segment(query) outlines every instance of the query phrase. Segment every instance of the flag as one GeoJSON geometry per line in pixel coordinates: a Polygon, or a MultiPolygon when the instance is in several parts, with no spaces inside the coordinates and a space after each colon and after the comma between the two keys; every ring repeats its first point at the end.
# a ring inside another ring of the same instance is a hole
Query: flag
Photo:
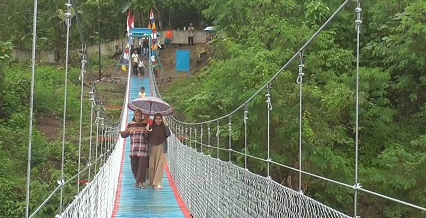
{"type": "Polygon", "coordinates": [[[155,23],[155,19],[154,14],[152,9],[151,8],[149,16],[150,20],[150,23],[149,28],[152,29],[153,34],[152,37],[152,50],[155,51],[157,50],[157,31],[155,23]]]}
{"type": "Polygon", "coordinates": [[[123,71],[127,71],[127,66],[129,59],[130,52],[129,51],[129,44],[127,44],[123,54],[123,63],[121,68],[123,71]]]}
{"type": "Polygon", "coordinates": [[[133,27],[134,29],[134,24],[135,20],[130,10],[128,11],[127,22],[127,34],[129,37],[130,31],[133,27]]]}

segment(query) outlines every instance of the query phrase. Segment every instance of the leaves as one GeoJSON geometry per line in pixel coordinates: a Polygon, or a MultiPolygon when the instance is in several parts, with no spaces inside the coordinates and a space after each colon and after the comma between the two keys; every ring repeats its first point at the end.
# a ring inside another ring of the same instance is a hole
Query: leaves
{"type": "MultiPolygon", "coordinates": [[[[28,138],[23,136],[28,133],[29,123],[29,111],[31,71],[28,66],[10,65],[1,70],[4,74],[4,80],[1,87],[1,105],[4,113],[0,122],[0,160],[0,192],[4,193],[0,199],[3,203],[0,207],[0,217],[23,217],[25,212],[26,172],[27,164],[28,138]],[[12,174],[8,172],[16,172],[12,174]]],[[[64,73],[62,69],[54,67],[38,66],[35,80],[34,113],[34,125],[32,143],[31,205],[32,209],[41,204],[53,189],[60,175],[61,149],[61,143],[53,141],[48,141],[38,128],[40,123],[46,122],[47,118],[55,120],[63,114],[63,100],[64,92],[63,88],[64,78],[64,73]]],[[[69,73],[67,119],[66,157],[67,163],[65,167],[66,179],[76,174],[78,154],[76,143],[80,103],[80,88],[72,82],[78,80],[79,70],[73,70],[69,73]]],[[[47,206],[41,213],[41,216],[49,217],[56,213],[59,198],[55,197],[55,199],[50,201],[51,206],[47,206]]],[[[67,190],[64,203],[68,203],[73,200],[74,190],[67,190]]],[[[52,125],[48,131],[60,133],[59,126],[52,125]]],[[[89,102],[85,102],[84,109],[86,118],[89,111],[89,102]]],[[[88,154],[88,147],[83,147],[84,153],[88,154]]],[[[84,139],[83,143],[87,143],[89,139],[84,139]]],[[[73,189],[73,186],[68,186],[67,189],[73,189]]]]}
{"type": "Polygon", "coordinates": [[[3,60],[8,59],[10,58],[10,54],[12,50],[13,49],[12,44],[11,42],[1,42],[0,40],[0,61],[5,61],[3,60]]]}
{"type": "MultiPolygon", "coordinates": [[[[425,162],[426,101],[426,62],[424,14],[426,3],[420,0],[412,1],[392,1],[377,0],[363,3],[363,20],[361,36],[361,66],[359,72],[359,165],[361,184],[366,188],[420,205],[424,204],[425,182],[422,174],[425,162]]],[[[295,83],[298,71],[298,63],[293,63],[272,82],[272,110],[270,116],[271,134],[270,143],[273,160],[292,166],[298,166],[299,144],[299,116],[303,118],[302,132],[302,166],[306,171],[349,184],[353,184],[354,172],[356,81],[355,33],[352,26],[354,14],[346,11],[304,51],[303,87],[295,83]],[[299,97],[301,89],[303,112],[299,114],[299,97]]],[[[218,28],[225,32],[227,37],[215,41],[212,48],[214,55],[208,68],[181,84],[175,85],[166,96],[186,118],[186,122],[203,121],[226,115],[245,101],[271,78],[339,5],[340,1],[301,1],[248,1],[244,2],[216,0],[203,13],[210,19],[214,19],[218,28]]],[[[265,90],[261,90],[248,104],[249,119],[248,123],[249,153],[264,158],[266,149],[265,145],[266,121],[265,90]]],[[[303,177],[305,193],[347,213],[351,213],[352,203],[347,201],[353,191],[326,184],[310,177],[303,177]]],[[[375,205],[362,211],[362,217],[422,217],[422,212],[368,196],[360,200],[360,205],[375,205]]],[[[241,136],[244,129],[242,122],[237,119],[232,122],[233,134],[232,146],[237,150],[243,149],[244,142],[241,136]]],[[[293,173],[273,168],[272,178],[291,187],[298,182],[293,173]]],[[[250,170],[264,174],[265,166],[255,161],[249,162],[250,170]]],[[[236,160],[241,166],[243,158],[237,156],[236,160]]],[[[242,117],[242,111],[237,111],[234,116],[242,117]]]]}

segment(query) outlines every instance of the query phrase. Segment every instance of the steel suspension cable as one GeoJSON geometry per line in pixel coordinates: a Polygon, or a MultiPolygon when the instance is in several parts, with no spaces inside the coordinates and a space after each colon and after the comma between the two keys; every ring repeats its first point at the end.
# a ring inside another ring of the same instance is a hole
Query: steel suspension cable
{"type": "Polygon", "coordinates": [[[267,100],[266,99],[267,107],[267,160],[267,177],[270,178],[270,161],[271,163],[270,154],[270,117],[270,113],[272,110],[271,93],[271,86],[270,82],[267,86],[267,92],[266,96],[267,100]]]}
{"type": "Polygon", "coordinates": [[[122,54],[121,54],[118,62],[115,68],[111,77],[114,77],[117,72],[117,70],[119,67],[120,66],[123,64],[121,63],[123,59],[124,53],[123,51],[122,54]]]}
{"type": "Polygon", "coordinates": [[[357,5],[355,10],[356,14],[356,22],[355,20],[356,26],[356,103],[355,107],[356,109],[355,138],[355,174],[354,197],[354,217],[357,218],[358,216],[358,201],[358,189],[360,188],[358,170],[359,172],[359,165],[358,167],[359,157],[359,80],[360,78],[359,73],[360,51],[360,30],[362,22],[361,17],[361,13],[362,11],[360,3],[361,3],[361,0],[357,0],[357,5]]]}
{"type": "Polygon", "coordinates": [[[247,169],[248,169],[247,161],[248,149],[247,147],[248,143],[248,137],[247,133],[248,129],[247,125],[248,119],[248,105],[245,105],[244,108],[244,118],[243,116],[244,124],[244,154],[245,152],[244,159],[244,168],[247,169]]]}
{"type": "MultiPolygon", "coordinates": [[[[78,14],[77,10],[75,14],[76,26],[79,32],[80,38],[82,44],[85,45],[87,44],[85,39],[82,27],[83,27],[80,17],[79,12],[78,14]]],[[[94,79],[93,75],[92,66],[90,60],[90,57],[87,51],[87,50],[85,51],[86,59],[89,60],[87,63],[88,65],[91,77],[91,81],[93,87],[94,85],[94,79]]],[[[77,8],[76,0],[71,0],[72,4],[74,8],[77,8]]]]}
{"type": "Polygon", "coordinates": [[[91,180],[91,169],[92,161],[91,163],[92,155],[92,149],[93,127],[93,119],[94,113],[93,115],[94,102],[95,99],[94,96],[93,88],[91,92],[90,91],[91,96],[90,101],[91,106],[90,117],[90,125],[89,142],[89,151],[88,166],[89,164],[88,173],[88,182],[92,181],[91,180]]]}
{"type": "Polygon", "coordinates": [[[189,125],[196,125],[210,123],[215,121],[224,119],[240,110],[244,105],[249,103],[250,102],[263,90],[283,72],[295,59],[299,57],[299,53],[307,48],[316,38],[334,19],[352,0],[345,0],[334,12],[323,24],[306,42],[302,47],[300,47],[299,51],[294,54],[277,72],[274,76],[255,92],[255,93],[239,106],[231,112],[225,115],[211,120],[199,122],[191,123],[184,122],[177,119],[173,117],[172,118],[179,123],[189,125]]]}
{"type": "Polygon", "coordinates": [[[299,72],[296,83],[299,84],[299,171],[299,179],[298,184],[299,192],[302,192],[302,148],[303,128],[303,78],[304,74],[303,70],[305,66],[304,65],[304,52],[302,49],[299,54],[300,55],[299,60],[299,72]]]}
{"type": "MultiPolygon", "coordinates": [[[[271,83],[267,84],[267,92],[266,96],[267,100],[266,99],[267,107],[267,160],[266,158],[267,166],[267,179],[270,180],[272,179],[271,176],[270,170],[271,166],[271,159],[270,138],[271,140],[270,125],[271,121],[270,119],[271,115],[270,115],[273,108],[272,106],[271,95],[271,83]]],[[[270,198],[267,198],[267,217],[269,217],[271,208],[270,202],[270,198]]],[[[270,196],[271,188],[270,183],[268,183],[267,186],[267,190],[266,192],[268,196],[270,196]]]]}
{"type": "Polygon", "coordinates": [[[98,170],[97,166],[98,156],[99,138],[99,122],[101,122],[100,113],[98,109],[97,114],[97,116],[95,121],[96,125],[96,133],[95,150],[95,165],[94,169],[95,175],[98,171],[96,170],[98,170]]]}
{"type": "Polygon", "coordinates": [[[77,194],[79,193],[80,189],[80,179],[81,159],[81,154],[82,136],[82,132],[83,114],[83,110],[84,90],[84,85],[85,67],[86,62],[85,57],[85,47],[83,44],[82,51],[82,55],[83,57],[81,63],[81,81],[80,100],[80,112],[79,135],[78,154],[78,169],[77,188],[77,194]]]}
{"type": "Polygon", "coordinates": [[[62,149],[61,170],[61,178],[60,182],[61,186],[60,193],[60,211],[62,214],[63,208],[63,200],[64,184],[64,180],[65,174],[64,176],[65,154],[65,148],[66,126],[67,103],[68,88],[67,86],[68,82],[68,78],[69,52],[69,37],[70,33],[71,17],[71,13],[72,5],[70,4],[70,0],[68,0],[68,3],[66,4],[67,8],[67,12],[65,13],[66,19],[66,27],[67,25],[66,34],[66,58],[65,63],[64,96],[64,107],[63,118],[62,139],[62,149]]]}
{"type": "Polygon", "coordinates": [[[30,106],[29,130],[28,151],[27,174],[26,200],[25,218],[29,218],[30,204],[30,198],[31,176],[31,166],[32,146],[33,124],[34,97],[35,78],[36,64],[36,50],[37,28],[37,11],[38,1],[34,0],[33,17],[33,29],[32,52],[32,60],[31,83],[30,106]]]}

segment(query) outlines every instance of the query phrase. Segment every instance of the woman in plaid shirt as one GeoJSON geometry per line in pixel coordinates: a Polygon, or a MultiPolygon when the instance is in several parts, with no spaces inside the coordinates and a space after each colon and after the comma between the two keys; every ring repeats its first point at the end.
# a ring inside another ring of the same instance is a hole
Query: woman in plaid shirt
{"type": "Polygon", "coordinates": [[[131,164],[132,172],[134,176],[136,181],[135,186],[140,188],[145,189],[144,183],[146,179],[146,175],[149,161],[147,140],[146,139],[147,135],[146,126],[147,125],[143,120],[143,113],[139,110],[134,111],[134,119],[127,126],[126,130],[121,132],[120,133],[123,138],[130,136],[130,146],[131,144],[130,152],[131,164]]]}

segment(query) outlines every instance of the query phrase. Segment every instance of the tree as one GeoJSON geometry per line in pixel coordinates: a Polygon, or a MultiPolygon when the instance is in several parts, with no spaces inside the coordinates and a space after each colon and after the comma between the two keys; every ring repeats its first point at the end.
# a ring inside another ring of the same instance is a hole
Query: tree
{"type": "MultiPolygon", "coordinates": [[[[360,99],[359,116],[360,122],[359,161],[360,181],[363,187],[400,199],[423,205],[424,177],[420,176],[424,169],[425,127],[425,78],[426,52],[424,48],[426,31],[423,20],[426,4],[422,1],[393,1],[377,0],[363,3],[361,40],[360,99]]],[[[216,0],[204,11],[204,15],[215,22],[216,27],[225,33],[226,37],[217,39],[210,48],[215,51],[208,68],[196,74],[189,80],[172,88],[165,96],[187,122],[204,121],[225,115],[241,104],[272,76],[300,47],[339,5],[342,1],[256,1],[216,0]]],[[[343,12],[304,52],[305,74],[303,88],[303,166],[306,171],[350,184],[354,180],[355,66],[355,14],[349,10],[343,12]]],[[[299,87],[295,82],[297,75],[297,63],[294,63],[272,82],[271,147],[271,155],[275,161],[294,167],[298,166],[298,145],[299,87]]],[[[352,190],[342,189],[304,175],[303,188],[306,194],[348,214],[352,214],[352,190]]],[[[264,95],[266,91],[262,91],[248,106],[250,127],[256,130],[249,129],[250,146],[249,153],[265,158],[265,103],[264,95]]],[[[423,212],[363,194],[360,200],[361,216],[372,217],[421,217],[423,212]]],[[[298,177],[293,173],[280,168],[272,168],[272,178],[277,181],[297,190],[298,177]]],[[[236,121],[233,127],[232,147],[236,150],[243,149],[243,126],[236,121]]],[[[250,171],[265,174],[265,166],[258,162],[249,162],[250,171]]],[[[241,164],[241,158],[236,158],[236,164],[241,164]]],[[[228,137],[225,130],[220,137],[228,137]]]]}
{"type": "Polygon", "coordinates": [[[3,86],[4,74],[3,69],[4,65],[8,62],[12,48],[12,44],[9,42],[4,42],[0,41],[0,119],[2,119],[6,118],[6,116],[4,108],[5,106],[3,100],[4,85],[3,86]]]}

